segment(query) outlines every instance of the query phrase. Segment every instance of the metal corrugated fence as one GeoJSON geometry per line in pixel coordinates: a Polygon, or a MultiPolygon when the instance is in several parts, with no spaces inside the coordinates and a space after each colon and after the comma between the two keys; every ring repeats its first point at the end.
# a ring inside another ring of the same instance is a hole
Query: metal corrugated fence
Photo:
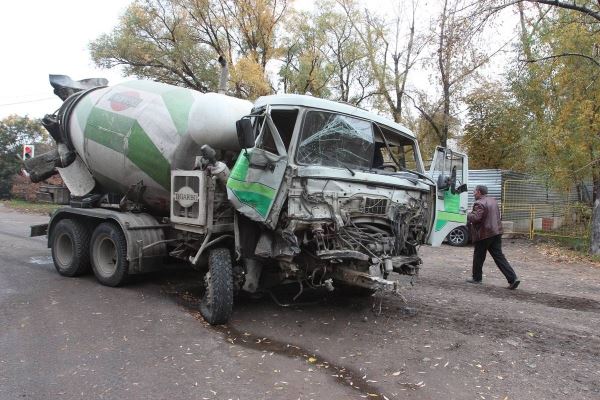
{"type": "Polygon", "coordinates": [[[468,183],[469,193],[468,208],[471,209],[474,201],[474,198],[472,192],[477,185],[485,185],[488,189],[488,196],[494,197],[499,203],[501,202],[502,180],[502,170],[496,169],[484,169],[480,170],[469,170],[468,177],[468,183]]]}
{"type": "Polygon", "coordinates": [[[508,179],[504,181],[503,188],[502,218],[506,221],[511,221],[513,225],[513,232],[524,233],[528,234],[531,238],[536,235],[589,239],[592,206],[579,200],[580,194],[576,187],[566,191],[561,190],[551,187],[547,182],[535,179],[521,180],[508,179]]]}
{"type": "Polygon", "coordinates": [[[472,192],[476,185],[484,185],[488,187],[488,196],[494,197],[498,202],[502,212],[502,219],[511,223],[513,232],[528,234],[531,238],[535,235],[542,235],[588,239],[592,207],[581,200],[581,191],[574,187],[567,191],[562,191],[552,187],[546,182],[526,174],[506,170],[492,169],[470,170],[468,182],[469,192],[469,210],[474,202],[472,192]]]}

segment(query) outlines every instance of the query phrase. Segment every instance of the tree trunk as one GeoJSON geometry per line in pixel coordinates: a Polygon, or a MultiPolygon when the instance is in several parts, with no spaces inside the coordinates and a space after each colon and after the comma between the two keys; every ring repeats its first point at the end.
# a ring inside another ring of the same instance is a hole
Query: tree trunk
{"type": "Polygon", "coordinates": [[[592,167],[592,178],[593,182],[592,195],[592,201],[596,202],[596,200],[600,199],[600,172],[597,165],[596,165],[592,167]]]}
{"type": "Polygon", "coordinates": [[[596,166],[592,168],[592,176],[593,182],[592,195],[594,206],[592,215],[592,219],[590,237],[590,252],[592,255],[596,255],[600,254],[600,175],[597,170],[596,166]]]}
{"type": "Polygon", "coordinates": [[[593,212],[592,217],[590,244],[590,253],[593,255],[600,255],[600,199],[595,200],[593,212]]]}
{"type": "Polygon", "coordinates": [[[450,100],[451,102],[450,95],[449,84],[446,82],[444,82],[443,89],[444,93],[443,106],[443,125],[442,129],[443,137],[440,143],[442,147],[447,147],[448,135],[449,135],[450,113],[450,100]]]}

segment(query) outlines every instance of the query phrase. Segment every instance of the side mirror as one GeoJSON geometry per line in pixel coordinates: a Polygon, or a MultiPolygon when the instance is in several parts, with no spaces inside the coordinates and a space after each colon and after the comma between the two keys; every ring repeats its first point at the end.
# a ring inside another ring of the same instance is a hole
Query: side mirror
{"type": "Polygon", "coordinates": [[[448,181],[448,185],[450,189],[452,194],[457,194],[458,192],[456,188],[456,166],[453,166],[452,168],[450,177],[448,181]]]}
{"type": "Polygon", "coordinates": [[[450,178],[442,174],[440,174],[437,179],[437,186],[438,190],[445,190],[449,188],[450,186],[450,178]]]}
{"type": "Polygon", "coordinates": [[[455,193],[459,194],[465,192],[469,191],[468,190],[467,184],[462,184],[456,188],[455,193]]]}
{"type": "Polygon", "coordinates": [[[236,121],[236,126],[238,141],[241,148],[245,149],[254,147],[255,141],[252,124],[250,119],[244,118],[236,121]]]}

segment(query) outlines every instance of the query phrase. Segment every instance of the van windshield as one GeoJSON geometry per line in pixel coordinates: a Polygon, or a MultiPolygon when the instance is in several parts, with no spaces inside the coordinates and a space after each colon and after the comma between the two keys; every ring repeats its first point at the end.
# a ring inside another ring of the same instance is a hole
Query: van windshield
{"type": "Polygon", "coordinates": [[[362,120],[344,115],[320,111],[309,111],[305,117],[297,153],[297,160],[298,164],[330,166],[334,167],[367,169],[371,167],[374,151],[374,136],[371,122],[362,120]]]}

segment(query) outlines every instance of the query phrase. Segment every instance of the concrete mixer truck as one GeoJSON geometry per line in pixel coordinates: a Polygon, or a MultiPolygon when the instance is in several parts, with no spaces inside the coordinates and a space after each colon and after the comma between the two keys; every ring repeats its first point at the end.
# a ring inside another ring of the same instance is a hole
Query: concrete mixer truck
{"type": "Polygon", "coordinates": [[[72,194],[70,205],[55,211],[48,224],[32,227],[32,235],[46,235],[57,272],[70,278],[92,270],[100,284],[119,287],[132,275],[159,269],[167,260],[180,259],[203,272],[204,293],[198,308],[209,324],[225,324],[232,312],[234,296],[240,292],[266,292],[277,285],[292,283],[298,295],[306,288],[354,288],[357,295],[398,290],[398,274],[415,276],[420,268],[419,246],[426,243],[439,245],[451,229],[466,222],[467,161],[465,155],[438,147],[430,171],[426,174],[415,137],[408,129],[381,116],[344,104],[303,95],[273,95],[259,98],[254,104],[221,94],[200,92],[149,81],[132,81],[109,87],[104,79],[74,81],[66,76],[50,75],[50,82],[64,102],[59,110],[42,121],[57,144],[54,150],[25,161],[25,166],[34,182],[59,173],[72,194]]]}

